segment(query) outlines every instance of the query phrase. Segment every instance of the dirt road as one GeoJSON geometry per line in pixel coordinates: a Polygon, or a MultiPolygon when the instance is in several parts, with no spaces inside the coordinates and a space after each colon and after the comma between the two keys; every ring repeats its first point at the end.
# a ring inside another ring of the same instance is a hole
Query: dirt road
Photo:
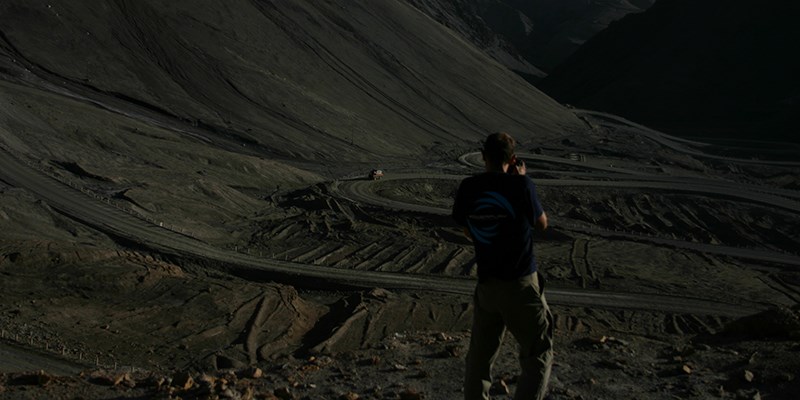
{"type": "MultiPolygon", "coordinates": [[[[465,294],[471,293],[474,283],[471,279],[464,278],[369,271],[357,271],[265,259],[213,247],[184,234],[166,229],[155,222],[149,222],[116,208],[110,204],[88,196],[45,175],[23,164],[3,149],[0,153],[0,178],[11,184],[29,190],[55,208],[72,217],[107,233],[133,242],[154,250],[176,255],[203,259],[214,264],[219,269],[250,280],[276,281],[304,288],[358,289],[380,287],[391,289],[421,290],[465,294]]],[[[741,316],[751,314],[758,309],[698,299],[648,294],[631,294],[571,289],[551,288],[548,295],[550,303],[563,305],[648,310],[700,315],[741,316]]]]}

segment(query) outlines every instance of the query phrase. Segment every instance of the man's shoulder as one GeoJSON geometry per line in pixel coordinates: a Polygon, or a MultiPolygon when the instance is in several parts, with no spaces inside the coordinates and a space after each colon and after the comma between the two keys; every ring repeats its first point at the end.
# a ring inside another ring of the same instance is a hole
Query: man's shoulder
{"type": "Polygon", "coordinates": [[[533,180],[526,175],[516,175],[504,173],[490,172],[482,172],[466,177],[462,180],[462,184],[469,185],[480,185],[484,184],[501,185],[515,185],[524,184],[526,185],[533,184],[533,180]]]}
{"type": "Polygon", "coordinates": [[[462,179],[462,184],[473,184],[488,180],[488,173],[484,172],[480,173],[478,173],[471,175],[470,175],[462,179]]]}

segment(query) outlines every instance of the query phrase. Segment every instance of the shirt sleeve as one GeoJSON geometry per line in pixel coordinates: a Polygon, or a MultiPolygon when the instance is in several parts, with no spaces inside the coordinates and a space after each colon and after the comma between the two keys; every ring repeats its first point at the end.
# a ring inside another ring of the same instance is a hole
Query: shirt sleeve
{"type": "Polygon", "coordinates": [[[526,176],[527,190],[527,196],[530,206],[532,212],[532,216],[531,221],[532,223],[541,216],[544,212],[543,207],[537,193],[536,186],[532,179],[526,176]]]}
{"type": "Polygon", "coordinates": [[[463,180],[461,184],[460,184],[455,197],[452,212],[452,217],[458,225],[463,226],[467,226],[466,217],[467,219],[467,214],[464,208],[464,184],[463,180]]]}

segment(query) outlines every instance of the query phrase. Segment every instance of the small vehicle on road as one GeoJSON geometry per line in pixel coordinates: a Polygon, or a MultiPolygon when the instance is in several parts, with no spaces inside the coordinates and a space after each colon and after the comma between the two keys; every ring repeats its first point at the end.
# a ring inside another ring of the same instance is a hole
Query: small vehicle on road
{"type": "Polygon", "coordinates": [[[377,180],[381,179],[384,175],[383,171],[379,169],[372,169],[369,174],[367,178],[371,180],[377,180]]]}

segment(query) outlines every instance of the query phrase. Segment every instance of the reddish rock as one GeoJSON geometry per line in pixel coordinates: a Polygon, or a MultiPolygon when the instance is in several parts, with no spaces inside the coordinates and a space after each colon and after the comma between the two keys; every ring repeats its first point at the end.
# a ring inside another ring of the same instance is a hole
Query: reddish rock
{"type": "Polygon", "coordinates": [[[420,400],[424,398],[423,394],[412,389],[406,389],[400,393],[400,400],[420,400]]]}
{"type": "Polygon", "coordinates": [[[239,371],[238,375],[240,378],[259,379],[263,377],[263,372],[260,368],[256,367],[252,367],[239,371]]]}
{"type": "Polygon", "coordinates": [[[88,381],[93,384],[97,385],[106,386],[114,386],[119,383],[118,376],[113,375],[107,371],[94,371],[89,374],[88,381]]]}
{"type": "Polygon", "coordinates": [[[181,371],[174,374],[172,380],[172,386],[184,390],[188,390],[194,386],[194,380],[189,373],[181,371]]]}
{"type": "Polygon", "coordinates": [[[360,399],[360,396],[357,394],[353,392],[349,392],[347,393],[342,395],[338,397],[338,400],[356,400],[360,399]]]}

